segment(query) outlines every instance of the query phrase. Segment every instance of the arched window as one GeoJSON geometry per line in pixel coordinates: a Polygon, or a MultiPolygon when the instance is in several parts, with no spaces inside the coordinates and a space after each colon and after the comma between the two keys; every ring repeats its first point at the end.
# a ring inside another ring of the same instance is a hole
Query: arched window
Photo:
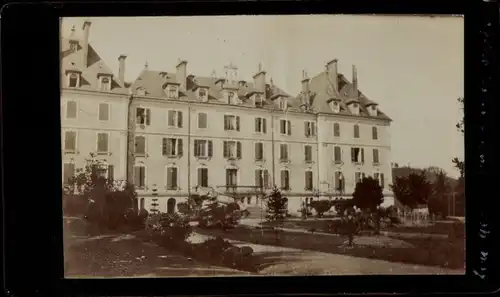
{"type": "Polygon", "coordinates": [[[358,138],[360,137],[359,134],[360,134],[359,131],[359,125],[355,124],[354,127],[354,138],[358,138]]]}
{"type": "Polygon", "coordinates": [[[169,214],[173,214],[175,212],[176,200],[173,198],[169,198],[167,202],[167,213],[169,214]]]}

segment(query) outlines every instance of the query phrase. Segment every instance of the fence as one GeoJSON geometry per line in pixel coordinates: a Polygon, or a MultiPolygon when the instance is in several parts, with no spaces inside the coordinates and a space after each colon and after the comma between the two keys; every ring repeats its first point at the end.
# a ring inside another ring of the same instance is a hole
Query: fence
{"type": "Polygon", "coordinates": [[[401,221],[403,225],[415,226],[419,226],[433,224],[435,221],[435,217],[433,214],[432,216],[425,212],[411,211],[413,212],[398,212],[398,216],[401,221]]]}

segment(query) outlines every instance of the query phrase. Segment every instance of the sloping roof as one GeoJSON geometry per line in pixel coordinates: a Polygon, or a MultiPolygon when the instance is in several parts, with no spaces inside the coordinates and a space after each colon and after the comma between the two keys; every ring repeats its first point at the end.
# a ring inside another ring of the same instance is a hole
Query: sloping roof
{"type": "MultiPolygon", "coordinates": [[[[340,114],[348,115],[352,115],[347,106],[351,89],[353,85],[341,74],[337,75],[339,84],[338,89],[333,88],[326,72],[321,72],[310,80],[309,85],[312,104],[310,112],[315,112],[335,114],[331,109],[328,103],[332,98],[339,100],[340,104],[340,114]]],[[[197,101],[194,91],[200,87],[207,88],[209,96],[208,102],[225,103],[223,96],[223,89],[216,82],[225,80],[219,77],[215,77],[197,76],[193,74],[188,74],[186,81],[186,90],[181,90],[178,100],[197,101]]],[[[177,81],[175,73],[163,71],[157,71],[145,69],[140,74],[131,87],[134,92],[139,88],[144,88],[146,91],[146,95],[154,97],[164,97],[167,95],[163,91],[163,85],[166,81],[159,73],[165,73],[168,80],[177,81]]],[[[279,110],[279,101],[274,99],[281,97],[287,98],[288,111],[305,111],[301,108],[303,101],[303,94],[301,93],[296,96],[292,96],[279,87],[274,85],[271,80],[271,84],[266,84],[264,105],[263,108],[279,110]]],[[[241,101],[240,105],[247,106],[253,106],[253,101],[248,97],[258,91],[252,82],[240,80],[235,86],[235,90],[241,101]]],[[[357,100],[360,104],[360,116],[369,116],[367,106],[377,104],[370,100],[360,91],[357,100]]],[[[384,113],[379,110],[376,118],[391,120],[384,113]]]]}
{"type": "Polygon", "coordinates": [[[119,94],[127,93],[127,89],[121,81],[115,76],[111,70],[97,53],[91,45],[88,46],[87,67],[83,66],[83,49],[80,41],[75,51],[70,48],[70,39],[66,38],[61,38],[61,80],[64,86],[66,86],[67,82],[65,75],[66,70],[76,70],[81,71],[81,89],[98,90],[98,74],[107,74],[112,75],[111,93],[121,93],[119,94]]]}
{"type": "MultiPolygon", "coordinates": [[[[347,80],[345,76],[341,74],[338,75],[338,83],[339,81],[338,91],[334,92],[330,86],[331,83],[327,73],[323,71],[309,80],[309,89],[313,95],[313,100],[312,107],[315,112],[328,113],[334,113],[329,106],[328,103],[332,98],[336,98],[340,99],[340,114],[350,115],[351,113],[347,107],[348,102],[353,99],[349,95],[353,86],[351,82],[347,80]]],[[[360,91],[358,91],[359,96],[358,101],[360,104],[360,116],[370,116],[366,107],[373,104],[377,105],[376,103],[370,100],[360,91]]],[[[378,109],[378,114],[375,118],[390,120],[390,118],[378,109]]],[[[301,93],[296,97],[300,100],[302,98],[303,94],[301,93]]]]}

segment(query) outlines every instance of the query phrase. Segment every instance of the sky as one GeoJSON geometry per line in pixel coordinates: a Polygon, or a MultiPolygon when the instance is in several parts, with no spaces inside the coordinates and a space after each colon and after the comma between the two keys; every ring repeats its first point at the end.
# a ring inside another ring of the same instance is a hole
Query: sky
{"type": "MultiPolygon", "coordinates": [[[[188,72],[200,76],[209,76],[214,69],[218,76],[223,76],[223,67],[231,63],[238,67],[238,79],[251,81],[260,63],[274,83],[292,95],[299,94],[303,69],[311,77],[324,70],[326,62],[337,58],[339,71],[352,79],[352,64],[357,67],[359,89],[369,98],[379,104],[379,108],[392,118],[391,135],[392,162],[423,168],[430,166],[442,167],[450,176],[459,176],[450,160],[464,155],[463,137],[454,127],[463,115],[456,98],[463,96],[464,70],[464,17],[384,16],[325,15],[290,15],[286,16],[211,16],[175,17],[92,17],[89,41],[108,66],[118,75],[118,55],[127,54],[125,80],[133,82],[148,62],[148,69],[174,72],[178,59],[188,60],[188,72]]],[[[72,25],[76,27],[76,35],[80,36],[84,18],[64,18],[61,22],[61,32],[63,36],[69,35],[72,25]]]]}

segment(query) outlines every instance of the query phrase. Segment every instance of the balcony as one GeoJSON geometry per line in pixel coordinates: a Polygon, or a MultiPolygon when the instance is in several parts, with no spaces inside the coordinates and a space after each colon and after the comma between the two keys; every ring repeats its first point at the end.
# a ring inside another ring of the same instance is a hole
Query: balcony
{"type": "Polygon", "coordinates": [[[258,195],[263,193],[267,190],[266,189],[262,187],[251,185],[253,186],[232,185],[223,185],[219,186],[216,186],[216,190],[221,193],[229,195],[233,194],[234,195],[258,195]]]}

